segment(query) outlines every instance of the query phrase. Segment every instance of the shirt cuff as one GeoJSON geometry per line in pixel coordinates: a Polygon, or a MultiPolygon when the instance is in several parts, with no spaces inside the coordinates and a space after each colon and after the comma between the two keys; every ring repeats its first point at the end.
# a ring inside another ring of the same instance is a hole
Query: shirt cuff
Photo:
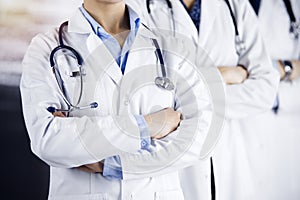
{"type": "MultiPolygon", "coordinates": [[[[103,176],[109,179],[122,179],[123,177],[122,168],[120,158],[119,156],[114,156],[112,157],[107,158],[104,160],[103,171],[103,176]]],[[[146,150],[150,150],[150,141],[151,143],[150,135],[147,124],[143,116],[141,115],[134,115],[134,116],[136,120],[140,131],[141,145],[141,149],[146,150]]]]}
{"type": "Polygon", "coordinates": [[[145,120],[144,116],[140,115],[134,115],[135,118],[137,122],[139,128],[141,141],[141,149],[146,150],[150,150],[150,142],[151,144],[150,134],[148,130],[147,122],[145,120]]]}
{"type": "Polygon", "coordinates": [[[279,73],[279,67],[280,67],[278,63],[278,60],[272,60],[272,64],[275,70],[276,69],[279,73]]]}
{"type": "Polygon", "coordinates": [[[103,171],[103,176],[109,179],[122,179],[123,177],[121,163],[119,156],[112,156],[114,157],[110,157],[104,160],[103,171]]]}

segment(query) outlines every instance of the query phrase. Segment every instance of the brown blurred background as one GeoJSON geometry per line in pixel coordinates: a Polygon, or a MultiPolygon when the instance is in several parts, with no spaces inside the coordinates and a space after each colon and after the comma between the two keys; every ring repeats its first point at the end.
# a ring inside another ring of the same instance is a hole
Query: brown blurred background
{"type": "Polygon", "coordinates": [[[33,36],[40,32],[45,32],[55,27],[59,26],[61,22],[67,20],[81,3],[81,0],[66,0],[62,1],[56,0],[0,0],[0,126],[1,142],[0,146],[1,158],[0,176],[2,184],[1,190],[1,199],[7,199],[11,200],[18,199],[28,199],[32,200],[47,199],[49,179],[49,167],[31,153],[30,142],[25,127],[23,119],[20,98],[19,85],[22,69],[21,62],[25,52],[33,36]]]}

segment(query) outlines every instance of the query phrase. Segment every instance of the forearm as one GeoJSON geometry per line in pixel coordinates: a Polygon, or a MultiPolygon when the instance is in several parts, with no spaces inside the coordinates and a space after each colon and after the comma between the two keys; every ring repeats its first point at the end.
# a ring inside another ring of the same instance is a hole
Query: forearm
{"type": "MultiPolygon", "coordinates": [[[[260,113],[268,110],[272,108],[277,92],[277,88],[272,84],[272,80],[266,80],[264,79],[260,80],[253,79],[248,79],[241,84],[231,85],[226,85],[226,118],[231,119],[235,119],[242,118],[260,113]]],[[[276,81],[278,80],[273,80],[276,81]]]]}
{"type": "Polygon", "coordinates": [[[127,116],[116,116],[110,115],[99,117],[90,116],[72,117],[62,118],[64,117],[55,117],[47,111],[47,107],[56,105],[60,106],[59,98],[52,95],[47,85],[43,85],[33,88],[28,85],[23,79],[21,82],[21,91],[24,117],[29,136],[30,136],[32,151],[39,157],[51,166],[70,168],[80,166],[85,164],[97,162],[107,157],[121,153],[121,151],[131,152],[135,152],[140,149],[140,136],[137,124],[134,119],[127,116]],[[38,95],[33,94],[32,91],[35,91],[38,95]]]}
{"type": "Polygon", "coordinates": [[[203,124],[197,128],[195,125],[200,123],[192,120],[182,121],[181,129],[191,129],[187,131],[178,130],[173,133],[167,137],[161,140],[153,140],[150,151],[141,151],[137,153],[133,154],[126,154],[120,155],[122,165],[123,175],[123,179],[131,179],[149,177],[157,176],[163,174],[174,172],[194,164],[200,160],[200,153],[203,145],[206,138],[209,127],[203,124]],[[196,135],[193,134],[197,131],[196,135]]]}
{"type": "MultiPolygon", "coordinates": [[[[140,151],[134,154],[122,154],[120,155],[123,173],[123,179],[130,179],[155,176],[176,171],[184,168],[193,164],[199,160],[202,148],[207,138],[210,127],[212,115],[212,107],[209,93],[204,83],[200,81],[196,84],[191,82],[192,87],[177,87],[178,95],[177,93],[178,101],[176,110],[182,112],[182,120],[176,131],[164,138],[159,140],[152,140],[151,146],[149,151],[140,151]]],[[[187,70],[185,74],[193,80],[196,73],[192,69],[190,75],[187,70]]]]}
{"type": "Polygon", "coordinates": [[[224,83],[228,85],[236,84],[240,84],[244,82],[247,79],[248,75],[247,69],[246,69],[242,66],[219,66],[218,69],[220,72],[222,76],[224,83]]]}
{"type": "Polygon", "coordinates": [[[278,112],[284,112],[295,113],[299,113],[300,111],[300,80],[299,78],[291,81],[282,81],[279,86],[278,94],[279,100],[279,108],[278,112]]]}
{"type": "Polygon", "coordinates": [[[241,13],[239,13],[240,19],[244,25],[241,27],[243,31],[242,34],[247,50],[241,54],[237,63],[243,65],[247,69],[248,75],[247,79],[243,83],[235,85],[226,85],[226,105],[226,117],[229,119],[236,119],[246,117],[266,111],[272,108],[277,92],[279,81],[279,74],[272,66],[271,60],[266,51],[258,26],[257,19],[249,3],[246,0],[241,7],[241,13]]]}

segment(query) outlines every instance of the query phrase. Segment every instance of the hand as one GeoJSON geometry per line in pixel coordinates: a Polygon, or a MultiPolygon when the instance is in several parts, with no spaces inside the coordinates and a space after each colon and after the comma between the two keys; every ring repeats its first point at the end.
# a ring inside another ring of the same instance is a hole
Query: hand
{"type": "Polygon", "coordinates": [[[292,80],[296,79],[300,77],[300,61],[298,60],[293,60],[292,62],[293,68],[292,75],[291,73],[290,79],[292,80]]]}
{"type": "MultiPolygon", "coordinates": [[[[296,60],[292,60],[293,69],[292,73],[290,77],[290,80],[292,80],[296,79],[300,77],[300,61],[296,60]]],[[[281,61],[277,61],[279,66],[280,77],[281,81],[285,76],[285,73],[283,63],[281,61]]]]}
{"type": "MultiPolygon", "coordinates": [[[[88,164],[78,167],[77,168],[77,169],[87,172],[94,173],[98,173],[103,172],[103,164],[102,162],[98,162],[96,163],[88,164]]],[[[54,117],[67,117],[61,112],[55,112],[53,113],[52,113],[54,117]]]]}
{"type": "Polygon", "coordinates": [[[247,70],[240,66],[232,67],[224,67],[220,66],[218,68],[226,84],[240,84],[244,82],[247,78],[248,77],[248,73],[247,70]]]}
{"type": "Polygon", "coordinates": [[[56,117],[67,117],[61,112],[60,111],[52,113],[53,116],[56,117]]]}
{"type": "Polygon", "coordinates": [[[150,134],[151,139],[159,139],[164,137],[174,131],[178,126],[181,120],[181,118],[180,120],[181,115],[179,112],[175,111],[171,108],[167,108],[160,111],[144,116],[145,119],[147,123],[150,134]]]}
{"type": "Polygon", "coordinates": [[[103,172],[103,163],[101,162],[96,162],[98,163],[87,164],[76,168],[76,169],[80,169],[79,170],[91,173],[98,173],[103,172]]]}

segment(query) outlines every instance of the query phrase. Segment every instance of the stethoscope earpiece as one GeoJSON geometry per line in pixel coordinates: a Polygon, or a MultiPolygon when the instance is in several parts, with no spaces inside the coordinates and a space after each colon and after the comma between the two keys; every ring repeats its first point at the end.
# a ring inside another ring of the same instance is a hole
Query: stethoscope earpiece
{"type": "Polygon", "coordinates": [[[156,85],[160,88],[167,90],[174,90],[175,86],[174,88],[174,85],[169,78],[165,77],[156,77],[155,82],[156,85]]]}

